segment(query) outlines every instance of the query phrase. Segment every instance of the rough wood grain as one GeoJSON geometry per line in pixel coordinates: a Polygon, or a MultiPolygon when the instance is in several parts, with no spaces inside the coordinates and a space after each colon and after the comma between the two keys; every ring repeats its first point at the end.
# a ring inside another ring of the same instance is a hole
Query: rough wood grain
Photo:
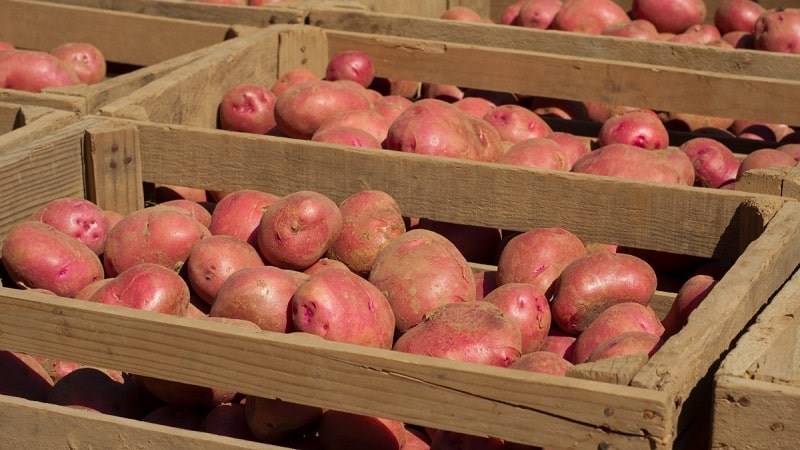
{"type": "Polygon", "coordinates": [[[115,211],[123,215],[131,213],[144,207],[144,198],[140,149],[137,130],[132,126],[126,128],[112,127],[105,131],[102,125],[92,128],[92,132],[88,135],[85,150],[87,162],[87,197],[105,210],[115,211]]]}
{"type": "Polygon", "coordinates": [[[750,192],[761,193],[772,195],[783,195],[783,181],[789,171],[789,168],[765,168],[761,169],[754,169],[746,171],[736,182],[736,189],[750,192]]]}
{"type": "Polygon", "coordinates": [[[622,385],[629,385],[634,376],[649,359],[647,353],[636,353],[636,354],[604,359],[597,362],[577,364],[567,369],[567,376],[583,379],[607,382],[622,385]]]}

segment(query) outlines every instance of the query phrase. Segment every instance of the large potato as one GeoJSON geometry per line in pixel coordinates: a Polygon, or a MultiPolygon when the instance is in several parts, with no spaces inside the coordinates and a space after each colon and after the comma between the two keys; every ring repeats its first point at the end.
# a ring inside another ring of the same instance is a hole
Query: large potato
{"type": "Polygon", "coordinates": [[[566,0],[555,16],[550,26],[551,29],[592,34],[600,34],[609,26],[622,22],[629,22],[630,18],[625,10],[612,0],[566,0]]]}
{"type": "Polygon", "coordinates": [[[558,354],[548,351],[534,351],[522,355],[516,362],[509,366],[510,369],[524,370],[532,372],[554,375],[565,376],[568,369],[574,365],[571,362],[558,354]]]}
{"type": "Polygon", "coordinates": [[[100,49],[94,45],[88,42],[66,42],[50,50],[50,53],[65,63],[74,72],[81,83],[88,84],[94,84],[105,80],[107,73],[107,63],[104,55],[100,49]]]}
{"type": "Polygon", "coordinates": [[[192,249],[186,261],[186,276],[190,286],[195,294],[210,305],[213,305],[215,298],[220,287],[228,277],[239,269],[265,265],[258,251],[246,242],[234,237],[222,235],[208,237],[197,242],[192,249]]]}
{"type": "Polygon", "coordinates": [[[486,295],[483,300],[495,305],[503,311],[504,315],[516,323],[520,329],[522,341],[521,350],[523,354],[532,352],[540,349],[549,331],[551,323],[551,316],[549,303],[546,297],[532,285],[528,283],[509,283],[498,287],[486,295]]]}
{"type": "Polygon", "coordinates": [[[379,252],[368,278],[387,298],[395,314],[397,331],[402,333],[422,321],[424,316],[433,309],[444,304],[474,300],[476,293],[475,280],[469,264],[453,243],[437,233],[423,229],[413,229],[394,239],[379,252]]]}
{"type": "Polygon", "coordinates": [[[0,52],[0,88],[4,88],[34,92],[41,92],[44,88],[74,85],[80,83],[78,76],[67,64],[55,56],[43,51],[25,50],[9,50],[0,52]]]}
{"type": "Polygon", "coordinates": [[[624,302],[610,306],[599,314],[578,336],[575,343],[572,362],[576,364],[587,362],[595,350],[605,341],[623,333],[633,331],[644,331],[659,337],[664,334],[664,327],[651,307],[634,302],[624,302]]]}
{"type": "Polygon", "coordinates": [[[96,254],[85,244],[45,223],[36,221],[22,221],[13,226],[6,237],[2,249],[2,262],[11,279],[19,286],[25,288],[42,288],[64,297],[72,297],[87,285],[104,278],[102,262],[96,254]]]}
{"type": "Polygon", "coordinates": [[[186,282],[174,271],[161,265],[153,263],[142,263],[131,266],[120,273],[110,281],[100,286],[88,300],[92,302],[119,306],[180,316],[185,315],[189,304],[190,298],[189,288],[186,282]]]}
{"type": "Polygon", "coordinates": [[[208,225],[209,231],[214,235],[227,235],[236,237],[247,242],[256,248],[258,244],[257,230],[265,209],[281,197],[274,194],[251,189],[242,189],[230,193],[217,202],[208,225]]]}
{"type": "Polygon", "coordinates": [[[598,137],[598,145],[603,146],[614,143],[623,143],[651,150],[666,148],[669,143],[669,135],[666,127],[660,117],[653,110],[639,109],[626,112],[609,118],[602,125],[598,137]]]}
{"type": "Polygon", "coordinates": [[[514,104],[503,104],[493,108],[482,118],[491,124],[499,133],[503,140],[513,143],[517,143],[523,140],[538,137],[543,137],[553,131],[543,118],[531,110],[522,106],[514,104]]]}
{"type": "Polygon", "coordinates": [[[105,246],[106,239],[110,225],[101,208],[91,201],[81,198],[72,198],[68,197],[51,200],[40,207],[33,213],[31,220],[44,222],[84,243],[98,255],[102,254],[105,246]]]}
{"type": "Polygon", "coordinates": [[[616,177],[644,181],[689,185],[694,185],[694,168],[688,156],[683,152],[674,148],[669,148],[657,150],[649,150],[629,144],[613,143],[596,149],[588,153],[576,161],[572,168],[572,172],[616,177]]]}

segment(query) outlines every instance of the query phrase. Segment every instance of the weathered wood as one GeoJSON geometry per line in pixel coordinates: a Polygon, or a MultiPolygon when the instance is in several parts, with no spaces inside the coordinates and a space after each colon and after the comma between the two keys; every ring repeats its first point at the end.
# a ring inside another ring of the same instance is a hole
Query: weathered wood
{"type": "Polygon", "coordinates": [[[754,192],[772,195],[783,195],[783,182],[790,168],[764,168],[762,169],[752,169],[745,172],[736,182],[736,189],[750,192],[754,192]]]}
{"type": "Polygon", "coordinates": [[[646,353],[635,353],[637,354],[628,355],[612,358],[607,358],[596,362],[577,364],[567,369],[567,376],[576,378],[606,382],[621,385],[629,385],[634,376],[647,362],[649,358],[646,353]]]}
{"type": "Polygon", "coordinates": [[[0,148],[7,146],[17,145],[43,137],[55,130],[70,123],[77,121],[78,117],[74,114],[65,111],[61,111],[50,108],[6,103],[0,103],[0,148]]]}
{"type": "Polygon", "coordinates": [[[88,134],[85,151],[87,162],[87,197],[103,209],[117,212],[124,215],[144,208],[144,199],[141,158],[137,132],[134,127],[113,127],[105,131],[102,125],[92,128],[92,132],[88,134]]]}

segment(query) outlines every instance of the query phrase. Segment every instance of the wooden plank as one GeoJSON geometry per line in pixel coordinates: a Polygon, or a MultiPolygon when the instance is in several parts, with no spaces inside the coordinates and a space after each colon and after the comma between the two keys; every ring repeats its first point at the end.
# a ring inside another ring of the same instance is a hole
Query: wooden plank
{"type": "Polygon", "coordinates": [[[0,148],[10,148],[21,145],[26,142],[30,142],[38,138],[48,136],[56,130],[78,120],[78,116],[70,112],[47,108],[27,105],[25,106],[18,106],[17,123],[17,127],[0,135],[0,148]]]}
{"type": "Polygon", "coordinates": [[[762,193],[772,195],[783,195],[783,181],[789,169],[787,168],[764,168],[762,169],[755,169],[746,171],[736,182],[736,189],[751,192],[762,193]]]}
{"type": "Polygon", "coordinates": [[[753,379],[780,384],[796,386],[800,386],[800,366],[798,363],[798,325],[797,321],[793,321],[790,326],[785,329],[774,340],[769,352],[764,355],[763,359],[755,362],[751,369],[753,373],[753,379]]]}
{"type": "Polygon", "coordinates": [[[621,385],[629,385],[634,376],[646,363],[649,358],[646,353],[637,353],[634,354],[611,358],[607,358],[596,362],[577,364],[567,369],[567,376],[576,378],[606,382],[621,385]]]}
{"type": "Polygon", "coordinates": [[[105,131],[101,125],[92,128],[92,133],[88,134],[85,152],[87,160],[87,165],[90,169],[87,174],[87,198],[91,200],[104,210],[116,211],[121,214],[128,214],[140,209],[144,208],[144,198],[140,150],[137,131],[134,127],[121,128],[113,127],[105,131]]]}
{"type": "Polygon", "coordinates": [[[190,319],[37,294],[33,292],[0,288],[0,305],[5,313],[0,316],[0,347],[48,356],[178,381],[232,389],[245,393],[360,413],[372,413],[410,423],[500,437],[515,442],[564,448],[596,448],[598,441],[619,448],[651,448],[650,439],[663,438],[672,419],[667,398],[659,392],[604,383],[551,376],[331,342],[312,336],[244,329],[190,319]],[[536,424],[536,433],[529,433],[530,424],[536,424]]]}
{"type": "Polygon", "coordinates": [[[271,450],[286,449],[281,447],[225,437],[209,433],[194,432],[156,424],[71,408],[0,395],[0,448],[46,448],[99,449],[114,450],[188,448],[200,450],[271,450]]]}

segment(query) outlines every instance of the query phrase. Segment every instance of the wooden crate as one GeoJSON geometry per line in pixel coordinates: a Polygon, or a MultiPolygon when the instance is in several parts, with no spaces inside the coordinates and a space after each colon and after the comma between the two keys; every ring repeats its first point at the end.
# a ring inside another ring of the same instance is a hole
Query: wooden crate
{"type": "Polygon", "coordinates": [[[11,145],[36,139],[78,119],[77,114],[43,107],[0,102],[0,147],[7,147],[11,145]]]}
{"type": "Polygon", "coordinates": [[[747,330],[736,342],[735,346],[725,357],[714,378],[713,449],[794,448],[800,437],[800,429],[795,415],[800,407],[800,357],[798,341],[800,274],[795,274],[778,293],[747,330]]]}
{"type": "Polygon", "coordinates": [[[247,27],[166,18],[23,0],[0,0],[0,40],[9,42],[21,49],[48,50],[68,41],[91,42],[103,52],[109,63],[109,78],[97,84],[50,88],[40,94],[8,89],[0,89],[0,101],[43,106],[86,114],[112,100],[119,98],[177,68],[185,65],[203,55],[200,51],[247,32],[247,27]]]}
{"type": "MultiPolygon", "coordinates": [[[[26,154],[69,155],[69,160],[57,165],[64,180],[71,171],[81,171],[84,154],[88,179],[74,181],[74,190],[99,200],[101,206],[123,212],[142,207],[141,181],[226,190],[252,188],[283,194],[306,188],[322,192],[337,201],[363,189],[382,189],[395,197],[407,215],[521,231],[541,226],[563,226],[586,240],[736,261],[681,331],[670,339],[649,361],[634,356],[578,366],[568,378],[533,374],[280,334],[222,327],[181,318],[87,303],[6,288],[0,290],[0,347],[179,381],[227,387],[245,393],[402,420],[406,422],[554,448],[602,448],[639,449],[696,448],[710,420],[710,374],[717,360],[747,323],[789,277],[800,261],[800,204],[786,198],[748,193],[665,185],[392,152],[377,151],[179,125],[89,116],[17,151],[26,154]],[[441,184],[443,174],[455,182],[441,184]]],[[[0,433],[20,446],[65,446],[115,448],[154,434],[178,447],[206,448],[189,439],[205,438],[183,432],[167,437],[162,429],[118,419],[102,418],[2,397],[0,433]],[[35,426],[41,420],[63,414],[70,433],[49,433],[35,426]],[[111,427],[120,444],[114,446],[96,430],[111,427]]],[[[24,180],[44,184],[34,173],[42,164],[27,160],[24,180]]],[[[64,195],[64,182],[52,187],[51,196],[64,195]]]]}

